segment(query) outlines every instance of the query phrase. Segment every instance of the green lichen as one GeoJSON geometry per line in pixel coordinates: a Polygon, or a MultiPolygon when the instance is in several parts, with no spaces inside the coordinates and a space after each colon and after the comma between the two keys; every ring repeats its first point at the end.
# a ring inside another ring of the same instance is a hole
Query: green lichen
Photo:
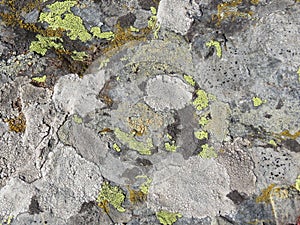
{"type": "Polygon", "coordinates": [[[91,32],[95,38],[96,37],[102,39],[112,40],[114,37],[114,33],[110,31],[111,32],[102,32],[100,28],[98,27],[92,27],[91,30],[91,32]]]}
{"type": "Polygon", "coordinates": [[[98,195],[97,200],[96,200],[99,206],[105,209],[106,212],[108,212],[107,205],[108,202],[110,204],[120,212],[125,212],[125,208],[122,207],[122,203],[123,203],[125,199],[125,195],[119,187],[110,185],[108,182],[104,182],[98,195]]]}
{"type": "Polygon", "coordinates": [[[129,28],[131,32],[138,32],[141,31],[137,28],[132,26],[129,27],[131,28],[129,28]]]}
{"type": "Polygon", "coordinates": [[[297,177],[295,184],[295,188],[300,192],[300,175],[298,175],[298,179],[297,177]]]}
{"type": "Polygon", "coordinates": [[[176,151],[178,147],[178,146],[175,145],[173,141],[173,143],[166,142],[165,145],[165,149],[168,151],[172,152],[176,152],[176,151]]]}
{"type": "Polygon", "coordinates": [[[158,32],[160,29],[160,25],[158,24],[158,20],[156,15],[157,13],[156,8],[154,7],[150,7],[150,8],[152,15],[149,19],[148,22],[148,28],[149,28],[154,31],[153,32],[154,38],[158,39],[158,32]]]}
{"type": "Polygon", "coordinates": [[[194,132],[195,137],[200,140],[207,139],[208,139],[208,133],[205,131],[198,131],[194,132]]]}
{"type": "Polygon", "coordinates": [[[213,147],[208,146],[208,144],[205,144],[200,147],[202,147],[202,151],[199,154],[200,157],[203,158],[215,158],[217,157],[217,153],[215,151],[213,147]]]}
{"type": "Polygon", "coordinates": [[[222,51],[220,42],[212,40],[208,42],[206,42],[206,46],[209,47],[213,47],[211,46],[215,47],[217,54],[217,55],[220,59],[222,55],[222,51]]]}
{"type": "Polygon", "coordinates": [[[87,59],[88,55],[86,52],[81,52],[73,51],[71,57],[73,60],[78,61],[85,61],[83,60],[87,59]]]}
{"type": "Polygon", "coordinates": [[[56,49],[60,49],[64,50],[64,48],[61,42],[62,42],[62,39],[58,37],[45,37],[39,34],[35,37],[39,40],[37,41],[32,41],[29,49],[30,49],[31,52],[35,52],[44,56],[46,53],[48,49],[52,48],[56,49]],[[54,42],[56,41],[61,41],[58,43],[54,42]]]}
{"type": "Polygon", "coordinates": [[[10,216],[9,216],[1,222],[0,221],[0,225],[10,225],[12,221],[13,217],[11,214],[10,216]]]}
{"type": "Polygon", "coordinates": [[[202,116],[199,120],[199,125],[204,126],[208,124],[209,120],[204,116],[202,116]]]}
{"type": "Polygon", "coordinates": [[[44,83],[46,80],[47,76],[45,75],[41,77],[34,77],[33,76],[32,81],[40,83],[44,83]]]}
{"type": "Polygon", "coordinates": [[[81,124],[83,122],[82,118],[75,114],[73,117],[74,122],[78,124],[81,124]]]}
{"type": "Polygon", "coordinates": [[[298,76],[298,80],[300,83],[300,67],[299,67],[297,72],[298,76]]]}
{"type": "Polygon", "coordinates": [[[142,178],[147,180],[143,183],[141,185],[139,188],[142,193],[146,195],[149,193],[149,189],[152,182],[152,179],[145,175],[139,175],[141,176],[136,176],[136,178],[142,178]]]}
{"type": "Polygon", "coordinates": [[[270,145],[271,145],[275,147],[277,146],[277,142],[276,144],[275,139],[274,141],[273,139],[268,142],[270,145]]]}
{"type": "Polygon", "coordinates": [[[121,152],[121,148],[117,145],[119,144],[114,143],[113,145],[113,149],[117,152],[121,152]]]}
{"type": "Polygon", "coordinates": [[[196,108],[196,109],[200,111],[201,110],[202,110],[207,107],[208,107],[209,99],[208,101],[208,96],[206,92],[202,90],[198,90],[196,93],[197,97],[193,102],[193,104],[196,108]]]}
{"type": "Polygon", "coordinates": [[[50,12],[43,12],[40,14],[39,21],[48,23],[49,28],[54,29],[52,30],[62,29],[68,31],[67,35],[68,35],[71,40],[76,40],[77,38],[81,40],[83,42],[85,42],[91,39],[92,37],[84,27],[82,19],[71,12],[71,7],[75,6],[78,3],[75,1],[65,1],[61,2],[56,2],[52,4],[47,6],[50,10],[50,12]]]}
{"type": "Polygon", "coordinates": [[[166,225],[171,225],[177,221],[177,219],[182,217],[183,216],[179,213],[174,213],[163,210],[158,212],[157,211],[156,216],[157,218],[161,224],[166,225]]]}
{"type": "Polygon", "coordinates": [[[263,104],[264,103],[266,103],[266,100],[262,100],[261,98],[257,97],[253,97],[252,100],[254,106],[257,107],[263,104]]]}
{"type": "Polygon", "coordinates": [[[128,145],[129,148],[138,151],[140,154],[145,155],[151,155],[151,149],[154,147],[151,138],[146,139],[146,143],[142,142],[136,140],[134,136],[129,134],[122,131],[118,128],[117,127],[114,131],[115,134],[118,139],[125,144],[128,145]]]}
{"type": "Polygon", "coordinates": [[[193,77],[188,75],[185,75],[183,76],[185,81],[192,86],[195,86],[196,82],[194,81],[193,77]]]}

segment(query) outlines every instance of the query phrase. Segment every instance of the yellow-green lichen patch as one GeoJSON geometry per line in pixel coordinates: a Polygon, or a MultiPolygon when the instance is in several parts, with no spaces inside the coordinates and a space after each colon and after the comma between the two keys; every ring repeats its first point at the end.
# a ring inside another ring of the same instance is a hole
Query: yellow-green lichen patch
{"type": "Polygon", "coordinates": [[[215,47],[217,55],[219,58],[222,56],[222,51],[220,42],[212,40],[208,42],[206,42],[206,46],[209,47],[215,47]]]}
{"type": "Polygon", "coordinates": [[[194,135],[197,139],[201,140],[206,139],[208,139],[208,133],[205,131],[197,131],[193,133],[195,134],[194,135]]]}
{"type": "Polygon", "coordinates": [[[165,145],[165,149],[168,151],[172,152],[176,152],[176,151],[178,147],[178,146],[175,145],[173,141],[172,143],[166,142],[165,145]]]}
{"type": "Polygon", "coordinates": [[[157,39],[158,37],[158,32],[160,28],[160,24],[159,26],[157,19],[158,21],[156,14],[157,12],[155,7],[150,7],[152,15],[149,19],[148,22],[148,28],[149,28],[153,31],[154,37],[155,38],[157,39]]]}
{"type": "Polygon", "coordinates": [[[266,100],[262,100],[261,98],[257,97],[253,97],[252,100],[254,106],[257,107],[263,104],[264,103],[266,103],[266,100]]]}
{"type": "Polygon", "coordinates": [[[13,219],[13,216],[11,215],[9,216],[1,222],[0,220],[0,225],[10,225],[13,219]]]}
{"type": "Polygon", "coordinates": [[[138,151],[140,154],[145,155],[151,155],[151,149],[154,147],[151,138],[146,139],[146,143],[138,141],[137,141],[133,135],[126,133],[122,131],[118,128],[117,127],[114,131],[114,133],[119,140],[125,144],[128,145],[129,148],[138,151]]]}
{"type": "Polygon", "coordinates": [[[125,195],[119,187],[110,185],[108,182],[104,182],[99,193],[96,201],[97,201],[99,207],[103,208],[106,213],[110,212],[109,211],[108,203],[109,204],[110,204],[120,212],[125,212],[125,208],[122,207],[122,203],[123,203],[125,199],[125,195]]]}
{"type": "Polygon", "coordinates": [[[161,224],[166,225],[171,225],[177,221],[179,217],[180,218],[183,216],[179,213],[174,213],[163,210],[158,212],[157,211],[156,216],[157,218],[161,224]]]}
{"type": "Polygon", "coordinates": [[[39,34],[35,37],[39,40],[37,41],[32,41],[29,49],[31,50],[29,51],[35,52],[42,55],[45,55],[48,49],[52,48],[57,49],[61,49],[63,50],[64,48],[61,42],[62,42],[62,39],[58,37],[45,37],[39,34]],[[59,43],[55,42],[57,41],[61,41],[59,43]]]}
{"type": "Polygon", "coordinates": [[[145,182],[143,183],[142,184],[139,188],[141,192],[147,195],[149,193],[149,189],[152,182],[152,179],[145,175],[139,175],[141,176],[136,176],[136,178],[140,178],[145,179],[145,182]]]}
{"type": "Polygon", "coordinates": [[[101,39],[105,39],[110,40],[114,38],[114,33],[110,31],[108,32],[102,32],[100,28],[101,27],[92,27],[91,30],[91,34],[92,32],[93,36],[101,39]]]}
{"type": "Polygon", "coordinates": [[[272,191],[275,186],[275,184],[270,184],[267,188],[263,189],[261,195],[256,198],[256,202],[259,203],[263,202],[268,203],[270,203],[270,196],[272,191]]]}
{"type": "Polygon", "coordinates": [[[208,107],[209,102],[207,93],[203,90],[198,90],[196,93],[197,97],[196,98],[193,102],[193,104],[196,108],[196,109],[200,111],[201,110],[202,110],[207,107],[208,107]]]}
{"type": "Polygon", "coordinates": [[[296,180],[295,184],[295,188],[300,192],[300,174],[296,180]]]}
{"type": "Polygon", "coordinates": [[[300,130],[296,132],[293,134],[292,134],[287,130],[285,130],[280,133],[275,135],[282,137],[284,138],[282,139],[292,139],[294,140],[298,138],[299,136],[300,138],[300,130]]]}
{"type": "Polygon", "coordinates": [[[277,142],[276,144],[275,139],[274,141],[273,139],[268,142],[270,145],[271,145],[275,147],[277,146],[277,142]]]}
{"type": "Polygon", "coordinates": [[[209,120],[204,116],[200,117],[199,121],[199,125],[204,126],[208,124],[209,120]]]}
{"type": "Polygon", "coordinates": [[[75,6],[78,3],[75,1],[66,1],[62,2],[56,2],[52,4],[47,6],[50,10],[50,12],[43,12],[40,14],[39,21],[48,23],[49,28],[50,28],[54,30],[61,29],[68,31],[67,35],[68,35],[71,40],[76,40],[77,38],[81,40],[83,42],[85,42],[91,39],[92,37],[84,27],[82,19],[71,12],[71,7],[75,6]]]}
{"type": "Polygon", "coordinates": [[[192,86],[195,86],[196,82],[194,81],[193,77],[188,75],[185,75],[183,76],[185,81],[192,86]]]}
{"type": "Polygon", "coordinates": [[[40,83],[44,83],[46,80],[47,76],[45,75],[41,77],[34,77],[33,76],[32,81],[40,83]]]}
{"type": "Polygon", "coordinates": [[[81,117],[75,114],[73,117],[74,122],[78,124],[81,124],[83,121],[81,117]]]}
{"type": "Polygon", "coordinates": [[[217,156],[217,154],[212,146],[207,145],[209,144],[205,144],[200,147],[202,147],[202,151],[199,154],[200,157],[203,158],[216,158],[217,156]]]}
{"type": "Polygon", "coordinates": [[[78,61],[85,61],[83,60],[87,59],[88,55],[86,52],[81,52],[73,51],[71,57],[73,60],[78,61]]]}
{"type": "Polygon", "coordinates": [[[298,76],[298,80],[300,83],[300,67],[299,67],[297,72],[298,76]]]}
{"type": "Polygon", "coordinates": [[[132,26],[129,27],[131,28],[129,28],[131,32],[138,32],[141,31],[137,28],[132,26]]]}
{"type": "Polygon", "coordinates": [[[113,145],[113,149],[117,152],[121,152],[121,148],[117,145],[119,144],[114,143],[113,145]]]}

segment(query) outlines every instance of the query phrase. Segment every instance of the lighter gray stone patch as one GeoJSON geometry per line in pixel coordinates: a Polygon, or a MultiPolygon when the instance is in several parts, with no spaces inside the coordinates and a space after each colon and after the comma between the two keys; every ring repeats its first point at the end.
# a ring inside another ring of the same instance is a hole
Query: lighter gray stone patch
{"type": "Polygon", "coordinates": [[[41,171],[43,176],[44,177],[34,183],[35,187],[39,190],[38,198],[41,208],[46,211],[52,211],[55,216],[66,219],[77,213],[80,209],[81,205],[85,202],[93,201],[97,198],[97,194],[100,189],[102,182],[102,178],[98,167],[79,156],[76,152],[74,148],[65,146],[60,143],[49,155],[49,159],[45,164],[41,171]]]}
{"type": "Polygon", "coordinates": [[[31,201],[31,197],[33,196],[35,192],[33,187],[30,185],[16,178],[11,178],[7,183],[0,191],[0,220],[2,218],[1,217],[6,218],[9,216],[13,216],[14,217],[19,214],[27,211],[29,205],[31,201]]]}
{"type": "Polygon", "coordinates": [[[185,161],[180,154],[174,153],[161,162],[157,171],[154,175],[149,194],[149,206],[155,210],[164,209],[175,212],[179,212],[184,216],[202,218],[209,216],[215,216],[219,214],[224,214],[229,213],[234,209],[234,205],[226,196],[230,191],[230,179],[225,169],[213,159],[203,159],[199,157],[192,157],[185,161]]]}
{"type": "Polygon", "coordinates": [[[71,114],[78,113],[81,117],[85,117],[88,113],[93,112],[95,109],[104,107],[106,105],[96,98],[100,91],[103,87],[106,80],[105,72],[100,70],[98,73],[85,75],[83,78],[79,78],[77,74],[71,74],[60,78],[54,88],[53,99],[58,110],[71,114]]]}
{"type": "Polygon", "coordinates": [[[193,19],[188,15],[189,9],[191,9],[192,5],[190,4],[188,0],[161,0],[158,8],[157,17],[162,27],[176,32],[182,35],[185,35],[189,29],[193,21],[193,19]]]}
{"type": "Polygon", "coordinates": [[[174,109],[181,109],[185,107],[187,103],[191,102],[192,98],[191,88],[180,79],[175,77],[173,77],[166,75],[160,75],[149,80],[146,87],[147,96],[143,98],[148,105],[156,110],[160,111],[174,109]]]}

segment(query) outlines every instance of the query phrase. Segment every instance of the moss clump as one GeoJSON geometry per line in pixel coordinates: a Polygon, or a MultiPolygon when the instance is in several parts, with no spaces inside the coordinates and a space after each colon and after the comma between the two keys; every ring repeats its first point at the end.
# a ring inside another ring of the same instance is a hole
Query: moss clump
{"type": "MultiPolygon", "coordinates": [[[[233,22],[233,20],[237,17],[244,18],[252,18],[250,17],[254,14],[253,13],[252,11],[247,11],[243,12],[239,11],[237,7],[244,2],[241,0],[233,0],[228,2],[218,4],[217,9],[217,15],[213,15],[212,18],[213,21],[216,21],[216,25],[219,26],[221,25],[222,21],[223,21],[228,18],[231,18],[233,22]]],[[[257,2],[257,0],[250,0],[253,2],[257,2]]]]}
{"type": "Polygon", "coordinates": [[[129,198],[130,202],[134,203],[132,204],[137,204],[137,203],[146,201],[147,199],[147,194],[145,194],[140,190],[137,191],[133,189],[129,188],[128,187],[129,194],[129,198]]]}
{"type": "Polygon", "coordinates": [[[125,144],[127,144],[129,148],[130,148],[139,152],[140,154],[145,155],[151,155],[151,150],[154,146],[153,147],[152,139],[150,138],[147,139],[146,143],[142,142],[136,140],[135,137],[122,131],[118,128],[117,127],[114,131],[115,134],[118,139],[125,144]]]}
{"type": "Polygon", "coordinates": [[[209,47],[215,47],[217,54],[217,55],[220,59],[222,56],[222,51],[220,42],[211,40],[212,41],[206,42],[206,46],[209,47]]]}
{"type": "Polygon", "coordinates": [[[185,81],[192,86],[195,86],[196,82],[194,81],[193,77],[188,75],[185,75],[183,76],[185,81]]]}
{"type": "Polygon", "coordinates": [[[200,157],[203,158],[215,158],[217,157],[217,153],[215,151],[213,147],[209,147],[208,144],[205,144],[200,147],[202,147],[202,151],[199,154],[200,157]]]}
{"type": "Polygon", "coordinates": [[[208,101],[208,96],[206,92],[202,90],[198,90],[196,93],[197,97],[196,98],[193,102],[193,104],[196,108],[196,109],[200,111],[201,110],[202,110],[207,107],[208,107],[209,99],[208,101]]]}
{"type": "Polygon", "coordinates": [[[264,101],[258,97],[253,97],[252,100],[254,106],[257,107],[261,105],[267,101],[264,101]]]}
{"type": "Polygon", "coordinates": [[[182,217],[183,216],[179,213],[173,213],[166,211],[163,210],[158,212],[157,211],[156,216],[157,218],[161,224],[166,225],[171,225],[177,221],[177,219],[182,217]]]}
{"type": "Polygon", "coordinates": [[[10,130],[18,133],[22,133],[25,132],[26,128],[26,121],[25,117],[23,113],[20,113],[18,117],[9,119],[6,120],[7,124],[8,122],[9,128],[10,130]]]}
{"type": "Polygon", "coordinates": [[[45,37],[39,34],[35,37],[39,40],[37,41],[32,41],[29,49],[31,50],[29,51],[35,52],[44,56],[46,53],[48,49],[52,48],[56,49],[60,49],[64,50],[64,48],[61,42],[62,42],[62,39],[58,37],[45,37]],[[59,43],[55,42],[57,41],[61,41],[59,43]]]}
{"type": "Polygon", "coordinates": [[[125,208],[122,207],[122,203],[124,202],[125,198],[125,196],[121,189],[119,187],[110,185],[108,182],[104,182],[99,193],[96,201],[97,201],[99,207],[103,208],[106,213],[109,213],[109,209],[108,204],[110,204],[116,209],[120,212],[125,212],[125,208]]]}
{"type": "Polygon", "coordinates": [[[272,191],[275,186],[275,184],[270,184],[267,188],[263,189],[261,195],[256,198],[256,202],[259,203],[261,202],[270,203],[271,200],[270,197],[272,191]]]}
{"type": "Polygon", "coordinates": [[[208,133],[205,131],[198,131],[194,132],[195,137],[200,140],[207,139],[208,139],[208,133]]]}

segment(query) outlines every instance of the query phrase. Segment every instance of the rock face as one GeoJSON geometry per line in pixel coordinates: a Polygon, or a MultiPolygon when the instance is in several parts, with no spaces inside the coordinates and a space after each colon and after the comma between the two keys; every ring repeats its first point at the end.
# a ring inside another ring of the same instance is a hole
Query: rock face
{"type": "MultiPolygon", "coordinates": [[[[30,36],[29,27],[7,27],[0,23],[0,54],[3,59],[0,64],[0,224],[26,225],[30,224],[108,224],[204,224],[297,224],[300,217],[300,126],[300,91],[299,68],[300,64],[299,3],[287,1],[217,1],[124,0],[118,1],[86,1],[79,3],[63,1],[58,4],[67,4],[64,13],[83,21],[81,28],[92,38],[86,43],[68,38],[68,32],[73,32],[74,24],[57,37],[53,34],[48,41],[51,45],[43,57],[33,53],[8,52],[17,42],[15,35],[20,35],[21,30],[30,36]],[[81,73],[67,73],[65,65],[71,69],[81,73]],[[80,71],[89,63],[85,74],[80,71]]],[[[39,9],[31,10],[20,9],[27,23],[38,26],[39,9]]],[[[55,5],[46,2],[41,11],[54,10],[55,5]]],[[[26,48],[28,40],[20,41],[19,47],[26,48]]],[[[9,12],[9,4],[2,7],[9,12]]]]}

